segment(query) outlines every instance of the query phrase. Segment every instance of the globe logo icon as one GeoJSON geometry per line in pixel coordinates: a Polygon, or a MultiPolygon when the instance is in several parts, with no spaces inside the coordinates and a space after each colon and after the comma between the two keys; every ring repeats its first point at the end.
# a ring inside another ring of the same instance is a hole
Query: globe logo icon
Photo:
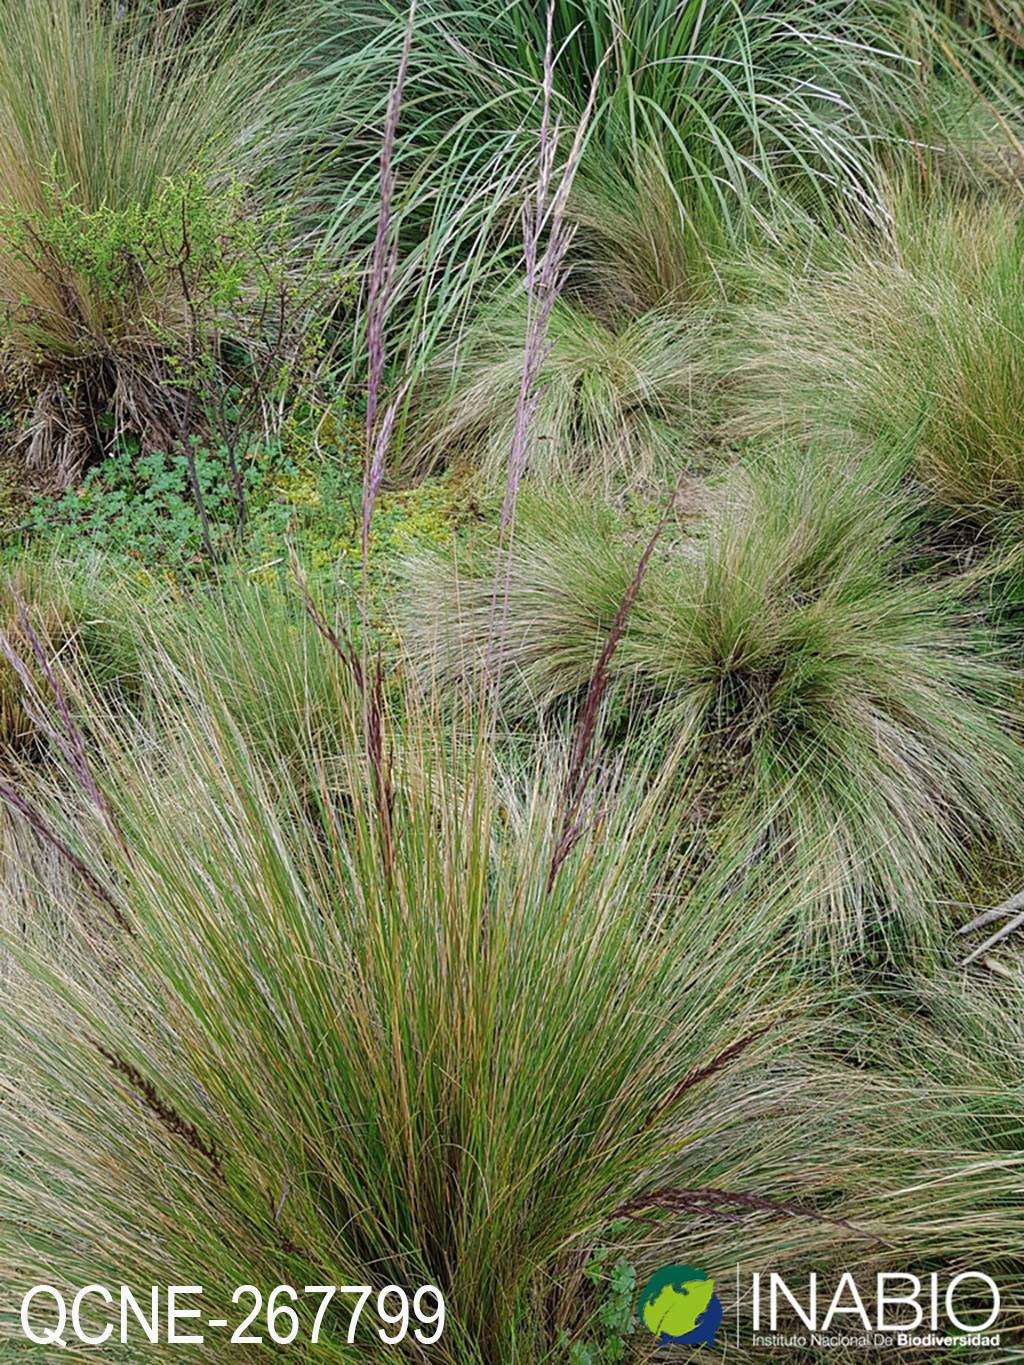
{"type": "Polygon", "coordinates": [[[665,1266],[650,1277],[639,1299],[638,1310],[641,1319],[662,1345],[712,1345],[723,1316],[722,1305],[714,1291],[715,1283],[704,1271],[685,1265],[665,1266]]]}

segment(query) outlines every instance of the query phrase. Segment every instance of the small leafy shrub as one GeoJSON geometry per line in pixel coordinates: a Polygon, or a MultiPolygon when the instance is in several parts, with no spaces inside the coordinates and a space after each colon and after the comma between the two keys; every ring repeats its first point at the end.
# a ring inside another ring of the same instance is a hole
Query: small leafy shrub
{"type": "Polygon", "coordinates": [[[0,270],[0,364],[12,393],[21,397],[28,462],[68,481],[117,438],[130,437],[141,450],[178,451],[189,461],[195,431],[219,438],[228,458],[240,515],[244,515],[238,460],[251,436],[259,402],[280,395],[292,378],[292,369],[317,346],[317,329],[305,330],[304,299],[289,277],[281,226],[252,213],[238,188],[211,195],[197,176],[162,183],[148,204],[86,211],[55,181],[47,182],[45,208],[28,213],[16,208],[0,219],[0,256],[21,287],[16,296],[4,292],[0,270]]]}
{"type": "MultiPolygon", "coordinates": [[[[65,483],[120,433],[133,432],[147,445],[168,449],[184,424],[178,374],[166,362],[172,353],[187,364],[187,386],[196,379],[196,310],[222,318],[226,294],[240,301],[241,275],[260,289],[260,258],[251,259],[251,238],[261,210],[229,185],[252,183],[276,144],[269,126],[280,106],[290,66],[284,42],[274,52],[258,30],[235,31],[228,9],[191,44],[180,43],[180,13],[152,26],[102,0],[14,0],[0,10],[0,162],[5,193],[0,198],[0,385],[19,418],[19,445],[28,461],[65,483]]],[[[251,325],[239,338],[252,349],[261,349],[251,325]]]]}

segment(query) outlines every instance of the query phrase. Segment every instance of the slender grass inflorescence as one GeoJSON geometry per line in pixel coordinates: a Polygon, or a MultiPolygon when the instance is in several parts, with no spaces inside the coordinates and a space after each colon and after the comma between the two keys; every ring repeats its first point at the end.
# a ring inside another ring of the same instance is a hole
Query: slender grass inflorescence
{"type": "Polygon", "coordinates": [[[392,209],[395,186],[394,152],[415,24],[416,0],[411,0],[395,84],[390,94],[382,141],[380,164],[380,195],[377,228],[367,287],[366,317],[368,364],[366,431],[366,450],[362,501],[361,540],[362,571],[365,579],[369,549],[369,537],[374,508],[385,473],[387,456],[397,416],[408,386],[408,379],[390,399],[382,417],[378,417],[385,364],[385,330],[388,313],[393,301],[394,276],[397,263],[398,246],[393,237],[392,209]]]}
{"type": "Polygon", "coordinates": [[[633,576],[626,588],[589,681],[576,724],[563,797],[563,808],[559,835],[553,851],[548,874],[549,889],[581,833],[584,803],[588,796],[595,776],[597,760],[593,753],[604,699],[611,681],[611,665],[647,572],[652,556],[675,503],[674,495],[639,559],[633,576]]]}
{"type": "MultiPolygon", "coordinates": [[[[561,129],[553,110],[555,52],[553,36],[555,0],[549,0],[546,22],[536,185],[523,207],[522,221],[526,306],[526,332],[522,366],[514,412],[511,443],[508,453],[504,495],[499,525],[506,555],[510,553],[515,533],[516,510],[520,487],[530,457],[530,432],[538,401],[537,384],[549,349],[548,330],[551,314],[565,283],[565,257],[571,242],[572,230],[565,220],[565,204],[579,158],[581,144],[593,107],[595,83],[565,163],[556,184],[556,165],[561,129]]],[[[499,566],[495,577],[494,612],[495,629],[501,630],[507,609],[507,583],[499,566]]]]}

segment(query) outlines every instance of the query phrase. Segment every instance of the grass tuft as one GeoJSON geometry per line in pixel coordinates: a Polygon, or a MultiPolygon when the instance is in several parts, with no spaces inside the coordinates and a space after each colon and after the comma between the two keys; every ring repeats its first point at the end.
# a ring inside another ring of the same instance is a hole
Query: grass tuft
{"type": "MultiPolygon", "coordinates": [[[[538,368],[539,393],[531,415],[527,470],[542,481],[575,482],[603,489],[622,484],[651,488],[678,469],[691,456],[707,405],[709,382],[704,369],[706,322],[703,314],[685,315],[664,311],[647,313],[616,327],[605,325],[582,307],[563,298],[553,305],[548,326],[548,348],[538,368]]],[[[413,447],[419,469],[462,458],[474,462],[492,487],[501,485],[511,446],[526,334],[526,309],[516,299],[482,317],[457,349],[446,353],[435,367],[434,398],[424,399],[424,413],[413,447]]]]}
{"type": "MultiPolygon", "coordinates": [[[[131,931],[84,932],[71,911],[72,961],[18,943],[0,1020],[4,1083],[0,1095],[0,1267],[12,1288],[46,1277],[57,1285],[114,1275],[117,1283],[172,1283],[182,1262],[215,1295],[237,1283],[439,1283],[449,1303],[449,1329],[438,1360],[546,1359],[561,1323],[577,1324],[587,1300],[548,1295],[578,1268],[616,1209],[660,1187],[728,1187],[730,1172],[710,1156],[709,1134],[741,1122],[736,1097],[771,1045],[785,1049],[794,1032],[767,997],[766,919],[723,936],[722,869],[678,896],[663,894],[665,858],[685,857],[633,776],[605,788],[601,819],[576,842],[552,885],[548,873],[562,760],[556,752],[505,770],[487,739],[446,732],[409,704],[401,723],[381,712],[393,761],[393,814],[387,859],[359,700],[339,680],[340,745],[308,731],[287,764],[253,750],[202,653],[194,657],[182,707],[183,671],[156,647],[150,661],[154,700],[144,726],[92,713],[94,757],[130,853],[123,855],[94,820],[77,818],[74,852],[103,874],[131,931]]],[[[349,1359],[341,1315],[329,1315],[315,1359],[349,1359]]],[[[67,813],[58,789],[37,777],[33,794],[63,829],[67,813]]],[[[735,1171],[744,1188],[755,1178],[746,1155],[735,1171]]]]}
{"type": "Polygon", "coordinates": [[[1024,504],[1024,449],[1017,420],[1024,397],[1024,308],[1019,283],[1024,257],[1024,231],[1015,204],[949,197],[923,203],[916,193],[899,195],[892,238],[887,242],[859,236],[818,250],[824,257],[803,274],[783,279],[780,264],[765,266],[771,296],[762,308],[752,307],[736,317],[743,340],[737,368],[737,429],[745,434],[805,428],[873,443],[886,434],[913,449],[913,471],[942,505],[963,517],[990,524],[1024,504]]]}

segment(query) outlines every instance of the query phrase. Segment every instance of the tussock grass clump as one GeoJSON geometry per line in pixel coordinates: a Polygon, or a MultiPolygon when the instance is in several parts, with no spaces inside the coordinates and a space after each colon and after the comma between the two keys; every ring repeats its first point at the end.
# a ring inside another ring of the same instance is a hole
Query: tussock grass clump
{"type": "MultiPolygon", "coordinates": [[[[1020,974],[998,980],[942,969],[927,977],[912,973],[870,990],[849,982],[846,1001],[822,1023],[813,1059],[777,1068],[772,1083],[799,1094],[796,1111],[822,1114],[821,1138],[828,1143],[835,1134],[830,1102],[838,1092],[854,1095],[840,1137],[859,1187],[854,1222],[863,1229],[883,1229],[884,1242],[855,1238],[824,1256],[813,1247],[813,1231],[792,1226],[790,1244],[783,1250],[766,1247],[755,1219],[734,1229],[695,1228],[681,1245],[693,1257],[707,1245],[704,1257],[741,1265],[741,1276],[769,1262],[781,1269],[788,1283],[802,1283],[810,1269],[819,1270],[819,1287],[851,1269],[860,1284],[871,1284],[876,1271],[909,1264],[922,1279],[936,1271],[943,1282],[964,1269],[985,1272],[998,1284],[1001,1299],[998,1323],[1004,1349],[1019,1351],[1024,1325],[1020,1302],[1024,1265],[1020,1252],[1024,1218],[1019,1193],[1024,1166],[1022,996],[1020,974]]],[[[793,1352],[801,1365],[836,1359],[864,1360],[863,1346],[793,1352]]],[[[896,1361],[920,1361],[920,1348],[892,1349],[896,1361]]],[[[976,1323],[988,1315],[987,1295],[970,1315],[976,1323]]]]}
{"type": "MultiPolygon", "coordinates": [[[[823,1019],[812,1053],[781,1063],[768,1073],[793,1122],[818,1113],[822,1124],[809,1143],[841,1143],[850,1167],[840,1183],[853,1180],[858,1190],[851,1217],[857,1228],[878,1231],[882,1241],[862,1236],[843,1241],[839,1232],[826,1252],[815,1245],[817,1228],[792,1222],[786,1244],[777,1246],[772,1227],[753,1217],[732,1228],[696,1224],[680,1231],[679,1250],[698,1261],[741,1266],[741,1279],[767,1266],[780,1271],[789,1284],[805,1283],[808,1272],[818,1270],[819,1296],[847,1270],[863,1285],[873,1283],[875,1273],[910,1264],[925,1283],[932,1271],[944,1282],[964,1269],[985,1272],[999,1285],[1001,1300],[998,1324],[1004,1348],[1018,1349],[1024,1327],[1020,1303],[1024,1266],[1021,1256],[1022,1214],[1019,1192],[1024,1162],[1024,1127],[1020,1120],[1024,1065],[1020,979],[999,981],[941,969],[929,977],[912,974],[871,991],[850,981],[843,1005],[823,1019]],[[836,1094],[849,1094],[853,1101],[841,1120],[832,1110],[836,1094]]],[[[794,1360],[806,1365],[832,1360],[864,1361],[863,1345],[791,1351],[794,1360]]],[[[920,1347],[886,1349],[895,1361],[920,1361],[920,1347]]],[[[973,1321],[983,1321],[990,1305],[986,1296],[973,1312],[973,1321]]]]}
{"type": "Polygon", "coordinates": [[[692,317],[699,309],[721,308],[721,282],[718,277],[717,257],[729,258],[728,226],[711,206],[686,204],[656,148],[643,148],[625,165],[612,149],[591,146],[575,181],[567,210],[575,229],[571,291],[580,294],[598,316],[616,322],[654,310],[667,309],[692,317]]]}
{"type": "Polygon", "coordinates": [[[920,1240],[909,1207],[890,1224],[890,1235],[906,1244],[917,1240],[921,1255],[953,1265],[983,1267],[1001,1286],[1004,1308],[1000,1326],[1016,1345],[1024,1326],[1017,1287],[1024,1271],[1020,1256],[1024,1217],[1018,1193],[1024,1164],[1024,1128],[1021,1119],[1024,1084],[1023,992],[1019,958],[1009,960],[1013,970],[1001,977],[942,969],[927,977],[911,974],[886,990],[854,990],[842,1027],[833,1042],[869,1074],[885,1120],[864,1129],[860,1141],[866,1163],[883,1156],[892,1193],[920,1182],[933,1193],[929,1203],[942,1222],[941,1239],[920,1240]],[[967,1199],[972,1172],[984,1172],[983,1180],[967,1199]]]}
{"type": "MultiPolygon", "coordinates": [[[[648,312],[616,326],[603,323],[585,309],[565,299],[554,304],[548,328],[548,348],[538,375],[538,396],[530,424],[528,469],[535,477],[607,487],[617,484],[651,485],[677,468],[692,452],[710,386],[702,364],[706,348],[707,319],[699,313],[648,312]]],[[[435,367],[434,398],[427,394],[422,422],[411,444],[420,468],[462,456],[478,464],[490,485],[501,486],[505,480],[516,417],[527,330],[526,305],[516,300],[485,315],[435,367]]]]}
{"type": "Polygon", "coordinates": [[[308,777],[308,753],[310,744],[328,751],[346,738],[350,680],[338,659],[326,649],[298,596],[281,585],[256,585],[239,575],[224,574],[214,591],[187,595],[183,600],[167,599],[139,625],[158,654],[174,671],[155,685],[163,693],[174,678],[181,688],[181,705],[188,706],[195,687],[213,687],[248,748],[271,764],[288,763],[297,783],[308,777]]]}
{"type": "Polygon", "coordinates": [[[783,274],[779,264],[761,267],[775,294],[764,307],[745,309],[736,319],[745,340],[736,373],[739,386],[737,428],[744,433],[806,428],[873,442],[888,432],[913,447],[915,474],[941,503],[958,514],[992,523],[1024,504],[1024,448],[1018,419],[1024,397],[1024,298],[1019,287],[1024,255],[1024,227],[1012,202],[945,199],[927,204],[906,193],[897,197],[892,239],[850,237],[839,247],[818,248],[824,258],[802,275],[783,274]]]}
{"type": "MultiPolygon", "coordinates": [[[[341,685],[335,701],[345,732],[341,745],[304,737],[305,782],[252,750],[201,655],[192,662],[189,707],[181,706],[182,674],[155,651],[151,731],[93,713],[92,765],[110,808],[103,823],[81,814],[67,837],[107,889],[122,929],[93,904],[70,963],[21,949],[0,1013],[0,1267],[11,1292],[46,1275],[56,1285],[113,1276],[117,1283],[169,1283],[185,1262],[214,1298],[239,1283],[443,1285],[450,1326],[435,1358],[459,1363],[546,1359],[561,1324],[574,1328],[589,1311],[579,1275],[586,1252],[618,1209],[658,1188],[757,1183],[757,1157],[739,1141],[734,1173],[708,1137],[756,1116],[765,1103],[754,1078],[768,1047],[788,1048],[795,1025],[779,1018],[787,968],[768,973],[771,903],[723,933],[727,870],[668,896],[662,881],[673,843],[643,782],[619,782],[552,881],[548,876],[563,772],[557,754],[506,773],[486,740],[460,739],[408,708],[400,728],[371,701],[387,772],[387,810],[360,699],[341,685]]],[[[349,1360],[343,1316],[329,1313],[315,1359],[349,1360]]],[[[37,777],[31,799],[60,813],[65,797],[37,777]]],[[[766,1155],[764,1189],[779,1190],[779,1166],[766,1155]]],[[[812,1199],[820,1156],[797,1179],[812,1199]]],[[[361,1349],[375,1341],[368,1317],[361,1349]]]]}
{"type": "MultiPolygon", "coordinates": [[[[1019,189],[1024,180],[1024,152],[1019,115],[1019,78],[1013,74],[1014,60],[1003,63],[989,52],[989,60],[995,68],[995,88],[982,94],[975,85],[956,76],[930,82],[928,108],[911,142],[918,171],[925,183],[983,194],[1019,189]]],[[[903,174],[907,170],[902,147],[892,161],[903,174]]]]}
{"type": "MultiPolygon", "coordinates": [[[[1012,731],[1014,676],[982,647],[951,590],[904,575],[901,567],[916,511],[895,489],[893,472],[879,463],[845,466],[819,449],[806,454],[794,448],[761,460],[720,495],[700,533],[663,546],[652,560],[612,660],[614,705],[660,736],[667,756],[704,784],[702,798],[685,815],[718,828],[759,831],[765,865],[808,889],[805,939],[826,942],[839,955],[881,933],[895,947],[905,937],[926,941],[938,926],[935,901],[969,875],[985,845],[1019,846],[1023,756],[1012,731]]],[[[406,640],[425,674],[449,681],[499,671],[507,707],[572,706],[585,690],[640,553],[608,510],[577,505],[521,512],[516,544],[497,569],[486,553],[456,567],[435,558],[410,565],[418,616],[407,625],[406,640]]]]}
{"type": "MultiPolygon", "coordinates": [[[[580,234],[584,255],[600,249],[604,298],[592,300],[603,317],[637,286],[645,306],[659,305],[683,269],[670,259],[659,265],[653,252],[710,227],[713,242],[742,240],[751,221],[764,222],[781,203],[824,216],[883,212],[870,140],[881,108],[890,127],[907,96],[905,71],[872,7],[853,13],[843,0],[789,9],[766,0],[681,7],[669,0],[631,5],[556,0],[553,10],[553,116],[565,131],[577,128],[596,82],[593,125],[579,163],[579,220],[597,232],[580,234]],[[622,225],[623,279],[615,279],[615,215],[622,225]],[[609,210],[593,223],[595,193],[609,210]]],[[[519,221],[526,186],[534,181],[547,6],[505,4],[497,0],[419,0],[407,95],[417,115],[403,119],[393,156],[402,189],[393,206],[402,241],[394,338],[409,341],[409,366],[419,366],[444,329],[464,327],[474,302],[521,272],[519,221]]],[[[331,26],[333,60],[324,63],[302,103],[308,119],[335,120],[334,154],[309,196],[345,259],[371,248],[376,218],[379,135],[406,25],[404,7],[347,6],[343,37],[331,26]]]]}
{"type": "Polygon", "coordinates": [[[89,708],[107,716],[123,709],[128,727],[142,722],[160,694],[168,714],[172,693],[186,709],[201,679],[218,688],[233,725],[253,752],[274,764],[295,761],[314,740],[329,748],[344,731],[337,703],[347,675],[323,643],[295,594],[278,585],[258,585],[225,567],[217,584],[179,590],[142,575],[137,582],[126,581],[111,563],[98,555],[74,563],[59,557],[28,559],[0,585],[0,632],[38,690],[26,708],[23,681],[5,654],[0,654],[0,755],[40,758],[48,746],[47,680],[38,653],[66,679],[66,695],[74,701],[84,689],[85,701],[76,709],[77,723],[87,726],[89,708]],[[154,673],[153,653],[162,666],[154,673]]]}

